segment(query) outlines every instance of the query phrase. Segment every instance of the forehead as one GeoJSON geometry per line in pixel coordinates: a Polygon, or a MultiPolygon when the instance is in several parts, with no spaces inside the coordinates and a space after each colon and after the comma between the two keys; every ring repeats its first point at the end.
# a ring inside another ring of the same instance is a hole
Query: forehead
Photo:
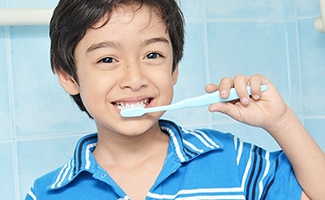
{"type": "Polygon", "coordinates": [[[146,6],[141,6],[141,7],[132,5],[134,6],[123,6],[117,7],[113,9],[110,16],[106,15],[85,32],[86,33],[82,39],[78,43],[76,48],[78,49],[82,48],[83,49],[88,48],[94,44],[99,43],[105,41],[110,41],[118,45],[124,45],[128,46],[132,44],[141,43],[152,38],[164,38],[168,41],[170,41],[169,35],[167,31],[166,25],[158,13],[153,9],[146,6]]]}
{"type": "Polygon", "coordinates": [[[117,26],[130,26],[131,24],[138,27],[140,31],[145,29],[149,29],[153,27],[158,27],[167,31],[166,25],[162,18],[160,13],[157,8],[146,6],[148,5],[121,5],[112,9],[112,11],[108,14],[103,17],[91,27],[88,31],[92,29],[99,29],[104,26],[109,26],[113,29],[117,26]]]}

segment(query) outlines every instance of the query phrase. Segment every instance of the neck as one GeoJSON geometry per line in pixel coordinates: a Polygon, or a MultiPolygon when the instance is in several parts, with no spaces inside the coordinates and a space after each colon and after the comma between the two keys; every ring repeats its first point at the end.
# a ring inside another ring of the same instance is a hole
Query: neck
{"type": "Polygon", "coordinates": [[[94,155],[97,161],[101,166],[110,165],[118,165],[131,166],[136,164],[141,163],[156,156],[157,154],[161,155],[163,150],[166,155],[169,142],[169,136],[161,131],[158,124],[146,132],[140,135],[132,136],[128,136],[116,134],[104,133],[98,133],[98,143],[96,148],[94,152],[94,155]]]}

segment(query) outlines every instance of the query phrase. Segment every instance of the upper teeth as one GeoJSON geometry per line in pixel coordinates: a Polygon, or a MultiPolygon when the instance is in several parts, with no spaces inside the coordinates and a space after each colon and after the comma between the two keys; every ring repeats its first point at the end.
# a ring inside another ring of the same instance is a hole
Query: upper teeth
{"type": "Polygon", "coordinates": [[[149,99],[139,102],[133,103],[130,103],[116,102],[115,105],[118,109],[123,110],[133,108],[143,108],[149,103],[149,99]]]}

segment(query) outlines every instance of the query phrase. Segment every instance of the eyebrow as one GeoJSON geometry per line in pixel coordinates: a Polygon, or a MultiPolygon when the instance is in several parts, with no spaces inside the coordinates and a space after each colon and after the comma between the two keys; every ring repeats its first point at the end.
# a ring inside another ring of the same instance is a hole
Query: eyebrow
{"type": "MultiPolygon", "coordinates": [[[[106,47],[119,48],[117,47],[121,46],[118,42],[110,41],[106,41],[98,43],[92,45],[87,49],[87,53],[88,53],[101,48],[108,48],[106,47]]],[[[169,42],[166,38],[162,37],[159,37],[155,38],[151,38],[147,40],[144,41],[143,44],[145,46],[155,43],[159,43],[159,42],[167,44],[169,44],[169,42]]]]}
{"type": "Polygon", "coordinates": [[[120,46],[120,44],[116,42],[109,41],[105,41],[103,42],[97,43],[92,45],[87,49],[87,53],[91,52],[92,51],[96,50],[100,48],[105,48],[109,47],[116,48],[119,46],[120,46]]]}
{"type": "Polygon", "coordinates": [[[161,42],[167,44],[169,44],[169,42],[166,38],[162,37],[158,37],[156,38],[152,38],[144,41],[144,44],[145,46],[148,45],[155,43],[161,42]]]}

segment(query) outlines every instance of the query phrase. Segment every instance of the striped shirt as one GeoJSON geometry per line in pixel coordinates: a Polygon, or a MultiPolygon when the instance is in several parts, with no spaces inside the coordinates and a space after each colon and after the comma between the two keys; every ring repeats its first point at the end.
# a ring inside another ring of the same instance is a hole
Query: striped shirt
{"type": "MultiPolygon", "coordinates": [[[[147,195],[146,199],[179,199],[245,199],[249,200],[262,199],[295,199],[300,199],[302,190],[295,177],[290,164],[284,153],[280,151],[274,152],[269,152],[252,144],[246,143],[232,135],[208,129],[187,130],[167,120],[160,120],[160,126],[162,131],[169,135],[170,141],[168,152],[163,168],[147,195]]],[[[104,169],[99,166],[92,153],[97,143],[97,134],[92,134],[81,138],[76,147],[74,155],[64,166],[37,179],[27,195],[25,200],[58,200],[69,199],[124,200],[130,199],[127,195],[114,181],[104,169]]]]}

